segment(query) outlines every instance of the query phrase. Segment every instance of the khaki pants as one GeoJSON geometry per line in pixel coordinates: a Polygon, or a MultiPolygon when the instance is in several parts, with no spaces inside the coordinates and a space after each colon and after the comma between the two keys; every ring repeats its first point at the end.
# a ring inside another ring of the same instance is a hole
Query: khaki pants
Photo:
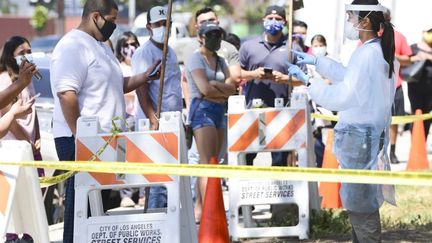
{"type": "Polygon", "coordinates": [[[352,227],[352,234],[354,243],[370,243],[381,242],[381,230],[380,217],[379,210],[372,213],[363,213],[348,211],[348,213],[352,227]]]}

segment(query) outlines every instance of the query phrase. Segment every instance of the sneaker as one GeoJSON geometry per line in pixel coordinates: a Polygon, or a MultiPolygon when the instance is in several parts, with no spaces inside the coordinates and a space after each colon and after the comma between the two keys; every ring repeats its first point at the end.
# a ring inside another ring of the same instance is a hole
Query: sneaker
{"type": "Polygon", "coordinates": [[[25,233],[24,233],[19,242],[20,243],[34,243],[33,238],[29,235],[25,233]]]}
{"type": "Polygon", "coordinates": [[[133,207],[135,206],[135,202],[130,198],[129,197],[125,197],[121,200],[120,207],[133,207]]]}
{"type": "Polygon", "coordinates": [[[393,164],[399,164],[400,162],[395,154],[396,153],[390,153],[390,162],[393,164]]]}
{"type": "Polygon", "coordinates": [[[145,202],[145,197],[141,197],[140,199],[139,197],[138,204],[140,206],[144,206],[145,202]]]}

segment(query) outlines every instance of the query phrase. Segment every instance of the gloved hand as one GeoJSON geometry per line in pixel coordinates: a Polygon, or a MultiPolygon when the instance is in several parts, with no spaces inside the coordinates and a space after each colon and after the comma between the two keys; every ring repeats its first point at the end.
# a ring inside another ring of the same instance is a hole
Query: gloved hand
{"type": "Polygon", "coordinates": [[[292,52],[296,55],[297,59],[296,65],[297,64],[305,64],[316,65],[317,59],[315,56],[311,55],[305,53],[292,50],[292,52]]]}
{"type": "Polygon", "coordinates": [[[310,77],[303,72],[297,65],[292,65],[294,64],[287,63],[288,65],[288,74],[293,76],[304,83],[306,86],[309,82],[310,77]]]}

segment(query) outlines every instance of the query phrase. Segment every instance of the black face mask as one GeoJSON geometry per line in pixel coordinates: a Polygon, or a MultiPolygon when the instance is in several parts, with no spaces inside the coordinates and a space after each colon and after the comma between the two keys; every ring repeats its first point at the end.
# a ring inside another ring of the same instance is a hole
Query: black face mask
{"type": "Polygon", "coordinates": [[[204,47],[209,50],[215,52],[219,50],[221,46],[222,37],[206,37],[205,40],[204,47]]]}
{"type": "Polygon", "coordinates": [[[108,40],[116,28],[116,24],[115,24],[112,22],[108,21],[101,15],[100,15],[105,22],[101,28],[100,29],[95,20],[94,21],[94,22],[99,31],[102,35],[103,36],[103,40],[104,42],[108,40]]]}

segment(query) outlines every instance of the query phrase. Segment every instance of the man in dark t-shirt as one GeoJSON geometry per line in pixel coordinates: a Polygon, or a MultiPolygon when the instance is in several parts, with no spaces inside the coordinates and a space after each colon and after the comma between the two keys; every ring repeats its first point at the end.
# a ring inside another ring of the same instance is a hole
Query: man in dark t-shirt
{"type": "MultiPolygon", "coordinates": [[[[263,21],[265,32],[260,36],[246,42],[241,46],[239,54],[240,64],[242,71],[242,79],[247,80],[245,93],[247,105],[250,107],[253,99],[259,99],[263,100],[264,106],[274,107],[274,98],[284,98],[285,103],[289,100],[288,87],[289,77],[287,73],[288,68],[286,63],[290,54],[287,44],[287,38],[283,35],[282,31],[286,24],[285,11],[283,7],[277,6],[269,6],[266,11],[263,21]]],[[[272,165],[286,165],[286,153],[272,153],[272,165]]],[[[256,154],[247,154],[247,165],[251,165],[256,154]]],[[[298,45],[293,48],[298,51],[302,51],[298,45]]],[[[294,56],[293,60],[297,60],[294,56]]]]}

